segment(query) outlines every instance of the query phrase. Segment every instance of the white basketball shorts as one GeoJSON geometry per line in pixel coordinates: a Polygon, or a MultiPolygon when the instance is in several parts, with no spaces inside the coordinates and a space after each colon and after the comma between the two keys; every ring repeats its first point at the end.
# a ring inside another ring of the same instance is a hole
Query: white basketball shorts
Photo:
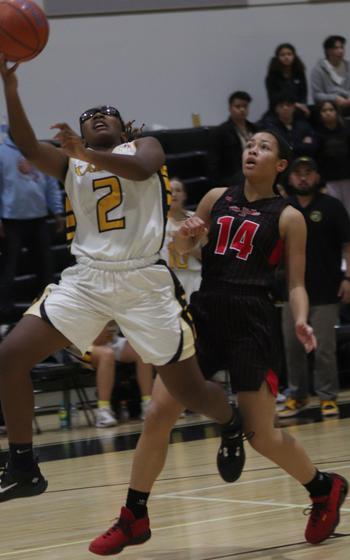
{"type": "Polygon", "coordinates": [[[80,262],[64,271],[59,284],[50,284],[40,298],[25,312],[47,320],[84,354],[105,326],[108,321],[115,320],[126,338],[145,363],[150,363],[156,366],[183,360],[194,355],[194,338],[192,324],[180,284],[165,264],[162,262],[131,270],[115,270],[115,263],[107,263],[85,259],[89,265],[80,262]]]}

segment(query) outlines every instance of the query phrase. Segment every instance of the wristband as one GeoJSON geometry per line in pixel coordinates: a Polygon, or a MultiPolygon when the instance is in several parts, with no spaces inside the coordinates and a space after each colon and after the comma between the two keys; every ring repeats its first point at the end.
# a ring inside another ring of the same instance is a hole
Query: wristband
{"type": "Polygon", "coordinates": [[[344,275],[343,280],[350,282],[350,276],[345,276],[344,275]]]}

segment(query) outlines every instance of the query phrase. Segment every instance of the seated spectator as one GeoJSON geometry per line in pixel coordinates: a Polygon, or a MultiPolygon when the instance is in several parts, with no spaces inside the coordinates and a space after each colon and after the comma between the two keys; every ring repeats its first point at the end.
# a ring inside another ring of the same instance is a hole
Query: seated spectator
{"type": "Polygon", "coordinates": [[[230,116],[226,121],[214,129],[211,136],[210,175],[214,185],[221,186],[233,184],[241,174],[241,170],[242,152],[247,142],[256,130],[255,126],[248,120],[249,106],[252,100],[251,96],[247,92],[241,91],[236,91],[230,95],[228,102],[230,116]]]}
{"type": "Polygon", "coordinates": [[[38,293],[53,280],[53,275],[50,240],[50,234],[47,222],[47,218],[50,211],[55,218],[57,231],[63,231],[65,223],[63,216],[63,199],[61,190],[57,181],[39,171],[23,157],[11,139],[8,135],[0,148],[0,235],[2,258],[0,273],[0,322],[7,323],[17,319],[14,315],[14,295],[13,291],[14,279],[18,270],[19,263],[22,247],[26,245],[30,250],[31,258],[35,265],[35,272],[38,280],[36,288],[38,293]]]}
{"type": "MultiPolygon", "coordinates": [[[[320,191],[321,182],[315,161],[307,157],[301,157],[293,162],[290,169],[287,188],[291,194],[290,203],[304,215],[307,231],[305,286],[310,300],[309,321],[313,328],[318,343],[314,355],[314,389],[320,400],[321,412],[324,417],[337,415],[339,411],[336,400],[339,388],[336,358],[336,343],[335,326],[338,322],[340,300],[344,303],[350,302],[350,220],[343,206],[339,201],[320,191]],[[346,272],[344,277],[341,268],[343,250],[346,262],[346,272]]],[[[308,404],[309,387],[308,378],[308,360],[304,348],[297,339],[289,303],[284,303],[282,321],[290,395],[283,408],[278,414],[282,418],[298,415],[308,404]]]]}
{"type": "Polygon", "coordinates": [[[343,119],[339,108],[334,101],[322,101],[317,107],[318,124],[316,131],[318,138],[318,143],[317,160],[322,178],[326,183],[327,193],[341,201],[350,216],[350,126],[347,120],[343,119]]]}
{"type": "Polygon", "coordinates": [[[270,61],[267,74],[265,81],[268,97],[270,110],[272,108],[274,98],[282,93],[289,93],[295,101],[295,106],[302,111],[307,118],[310,113],[307,104],[307,84],[304,64],[298,56],[295,47],[288,43],[283,43],[276,47],[275,54],[270,61]]]}
{"type": "Polygon", "coordinates": [[[117,425],[117,421],[111,407],[111,397],[115,381],[115,377],[117,373],[116,362],[127,363],[135,363],[137,380],[141,395],[141,418],[144,419],[151,397],[153,382],[153,367],[149,364],[144,364],[140,357],[130,345],[128,341],[121,335],[118,327],[114,322],[110,322],[95,341],[89,352],[82,357],[78,350],[73,347],[68,348],[69,354],[74,358],[84,363],[87,367],[92,366],[96,371],[96,384],[98,400],[98,406],[96,412],[96,427],[101,428],[111,427],[117,425]]]}
{"type": "Polygon", "coordinates": [[[273,102],[272,109],[263,115],[257,126],[262,129],[275,129],[289,144],[293,148],[293,152],[296,157],[303,155],[314,156],[317,149],[317,142],[315,133],[309,122],[304,118],[296,116],[296,107],[294,97],[289,94],[284,92],[274,98],[273,102]]]}
{"type": "Polygon", "coordinates": [[[173,238],[175,233],[180,226],[182,221],[192,216],[194,212],[186,210],[184,206],[187,198],[186,189],[184,183],[177,178],[173,178],[170,182],[172,195],[172,199],[168,215],[165,240],[161,252],[161,256],[167,263],[169,267],[173,270],[180,281],[185,291],[187,301],[189,302],[192,292],[198,291],[201,280],[201,248],[197,247],[192,251],[186,255],[182,255],[177,252],[174,245],[173,238]]]}
{"type": "Polygon", "coordinates": [[[313,100],[316,103],[323,101],[334,101],[341,110],[343,114],[350,115],[350,62],[344,59],[346,39],[342,36],[334,35],[326,38],[323,44],[325,55],[314,67],[311,74],[311,84],[313,100]]]}

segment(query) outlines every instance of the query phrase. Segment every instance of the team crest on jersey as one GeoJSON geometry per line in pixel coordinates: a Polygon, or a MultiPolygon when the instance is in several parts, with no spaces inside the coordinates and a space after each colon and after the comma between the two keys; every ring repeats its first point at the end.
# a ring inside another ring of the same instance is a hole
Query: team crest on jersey
{"type": "Polygon", "coordinates": [[[240,217],[253,216],[259,216],[261,213],[258,211],[254,209],[250,209],[245,207],[233,206],[229,206],[229,209],[235,212],[237,212],[240,217]]]}
{"type": "Polygon", "coordinates": [[[94,164],[88,163],[85,167],[84,169],[82,165],[76,165],[74,166],[75,174],[80,177],[83,176],[88,173],[94,173],[99,171],[102,169],[97,168],[94,164]]]}
{"type": "Polygon", "coordinates": [[[322,212],[317,210],[315,210],[310,213],[310,220],[317,223],[321,221],[322,221],[323,217],[322,212]]]}

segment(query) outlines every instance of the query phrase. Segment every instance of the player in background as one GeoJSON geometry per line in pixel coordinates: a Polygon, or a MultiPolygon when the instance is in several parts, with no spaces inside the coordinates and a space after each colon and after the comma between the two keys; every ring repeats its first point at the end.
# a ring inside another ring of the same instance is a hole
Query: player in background
{"type": "Polygon", "coordinates": [[[196,247],[188,254],[182,255],[176,251],[174,240],[175,233],[179,228],[184,220],[192,216],[195,213],[185,208],[185,205],[187,197],[186,188],[183,182],[177,178],[171,178],[170,183],[172,196],[166,228],[166,237],[161,252],[161,256],[167,263],[170,268],[174,271],[185,291],[187,300],[189,303],[191,294],[199,289],[201,278],[201,246],[196,247]]]}

